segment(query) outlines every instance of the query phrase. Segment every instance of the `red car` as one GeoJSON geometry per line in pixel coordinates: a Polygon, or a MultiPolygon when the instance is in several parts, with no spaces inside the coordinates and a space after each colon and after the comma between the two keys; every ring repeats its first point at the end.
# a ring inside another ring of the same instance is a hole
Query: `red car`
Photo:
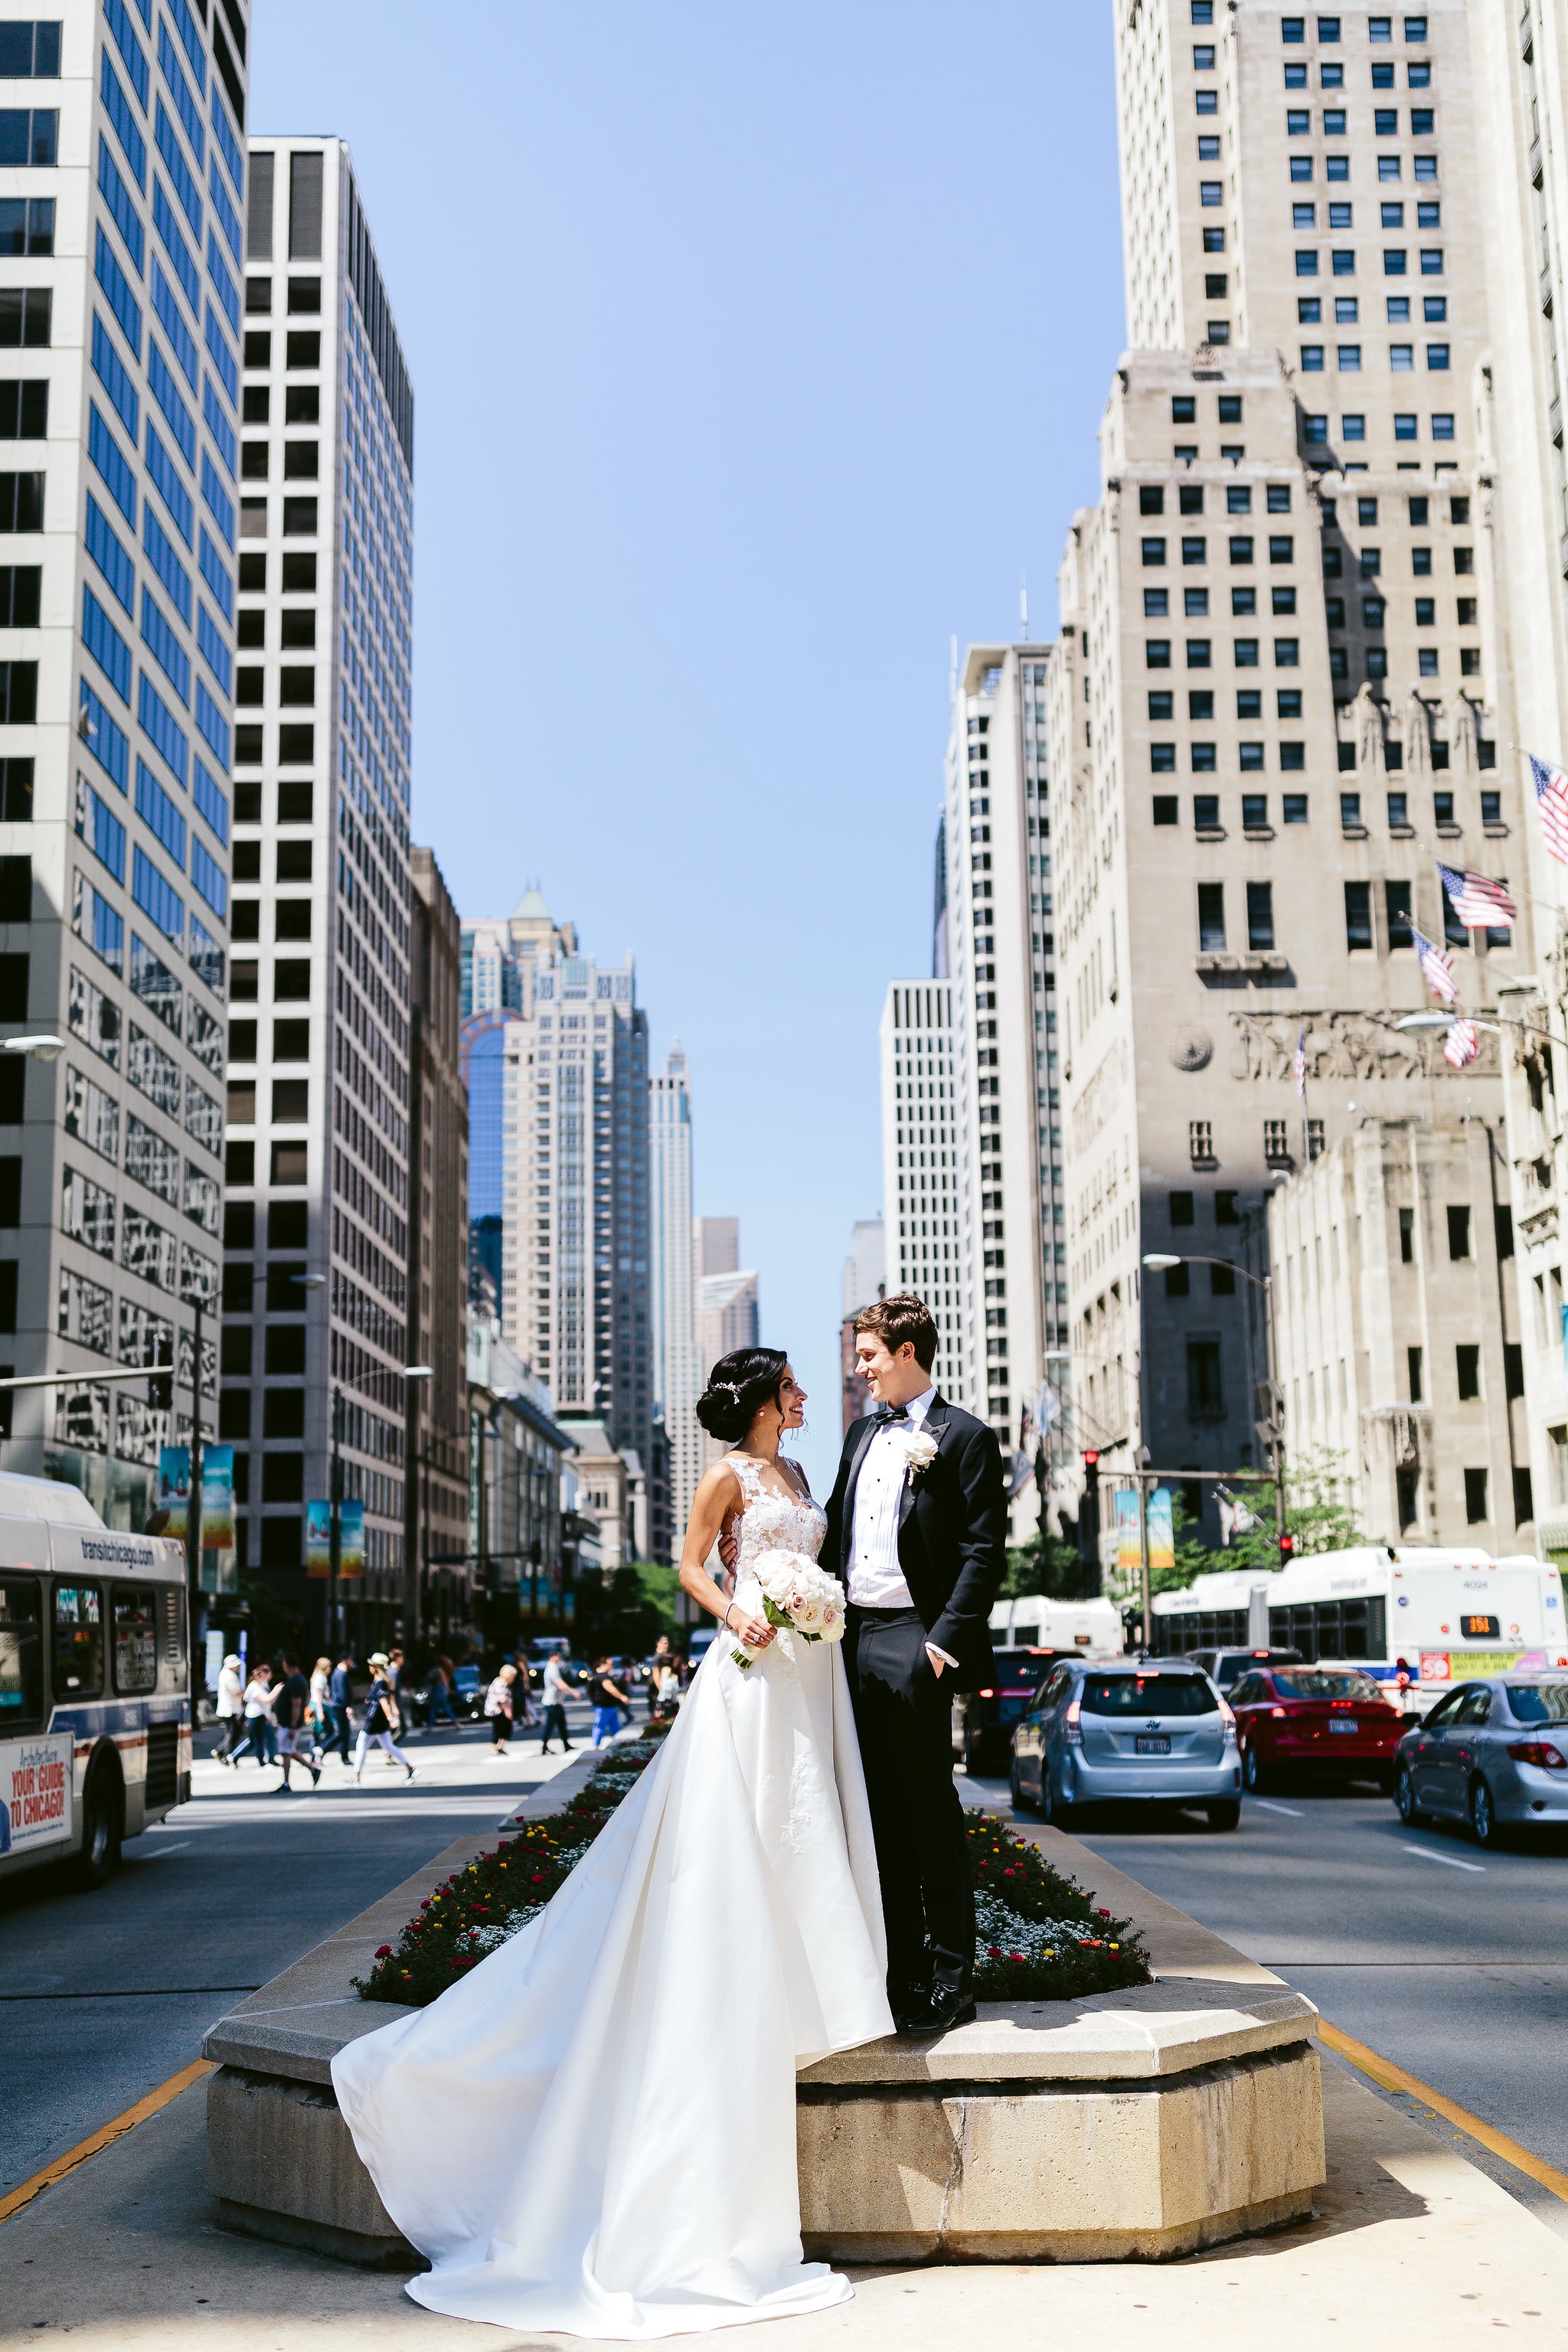
{"type": "Polygon", "coordinates": [[[1348,1669],[1302,1666],[1250,1672],[1233,1686],[1228,1696],[1237,1720],[1244,1788],[1255,1794],[1291,1774],[1373,1780],[1384,1793],[1394,1787],[1395,1748],[1406,1727],[1405,1720],[1370,1676],[1348,1669]]]}

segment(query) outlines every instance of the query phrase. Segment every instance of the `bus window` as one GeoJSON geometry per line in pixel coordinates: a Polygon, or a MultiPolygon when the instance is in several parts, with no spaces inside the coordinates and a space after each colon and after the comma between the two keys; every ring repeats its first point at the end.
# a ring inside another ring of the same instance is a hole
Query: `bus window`
{"type": "Polygon", "coordinates": [[[0,1582],[0,1738],[14,1727],[20,1728],[37,1724],[43,1713],[42,1646],[38,1585],[35,1580],[13,1577],[7,1572],[0,1582]]]}
{"type": "Polygon", "coordinates": [[[67,1704],[102,1696],[104,1663],[101,1589],[95,1585],[58,1585],[54,1590],[53,1695],[56,1704],[67,1704]]]}
{"type": "Polygon", "coordinates": [[[154,1691],[157,1682],[157,1648],[153,1612],[154,1596],[151,1589],[122,1585],[112,1588],[113,1652],[114,1691],[122,1696],[154,1691]]]}
{"type": "Polygon", "coordinates": [[[160,1589],[159,1599],[163,1608],[160,1643],[162,1685],[164,1690],[184,1691],[186,1686],[186,1667],[184,1645],[184,1594],[181,1586],[170,1585],[160,1589]]]}

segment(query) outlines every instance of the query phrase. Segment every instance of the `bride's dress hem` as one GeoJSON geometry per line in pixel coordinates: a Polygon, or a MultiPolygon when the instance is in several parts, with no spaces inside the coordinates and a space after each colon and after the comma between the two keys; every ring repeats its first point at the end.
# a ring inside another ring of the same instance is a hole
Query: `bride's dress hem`
{"type": "MultiPolygon", "coordinates": [[[[664,1746],[546,1908],[434,2002],[344,2046],[331,2070],[343,2116],[394,2224],[433,2266],[406,2284],[411,2299],[442,2315],[549,2334],[637,2342],[819,2311],[850,2297],[848,2281],[802,2254],[797,2173],[795,2079],[800,2067],[890,2035],[883,1927],[868,1811],[840,1648],[781,1639],[743,1674],[717,1641],[702,1662],[664,1746]]],[[[736,1590],[743,1595],[749,1560],[767,1543],[816,1554],[821,1512],[749,1484],[736,1590]]]]}

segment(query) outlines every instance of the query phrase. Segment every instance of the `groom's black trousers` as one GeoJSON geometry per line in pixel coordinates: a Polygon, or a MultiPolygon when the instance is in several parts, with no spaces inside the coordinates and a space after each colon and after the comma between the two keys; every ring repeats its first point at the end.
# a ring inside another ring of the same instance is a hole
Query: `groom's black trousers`
{"type": "Polygon", "coordinates": [[[975,1936],[973,1893],[962,1805],[953,1786],[951,1720],[953,1679],[936,1676],[925,1651],[925,1627],[915,1610],[869,1610],[850,1606],[847,1614],[847,1664],[873,1827],[888,1937],[889,1997],[895,2010],[936,1984],[969,1994],[975,1936]]]}

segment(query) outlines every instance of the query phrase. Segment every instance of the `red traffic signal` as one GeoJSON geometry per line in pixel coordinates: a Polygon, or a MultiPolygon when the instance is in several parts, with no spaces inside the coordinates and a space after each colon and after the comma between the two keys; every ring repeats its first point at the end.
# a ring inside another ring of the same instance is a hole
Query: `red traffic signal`
{"type": "Polygon", "coordinates": [[[1086,1469],[1092,1469],[1098,1466],[1099,1455],[1097,1450],[1085,1450],[1082,1457],[1086,1469]]]}
{"type": "Polygon", "coordinates": [[[1295,1555],[1295,1538],[1290,1533],[1281,1533],[1278,1540],[1278,1546],[1281,1565],[1288,1565],[1295,1555]]]}

